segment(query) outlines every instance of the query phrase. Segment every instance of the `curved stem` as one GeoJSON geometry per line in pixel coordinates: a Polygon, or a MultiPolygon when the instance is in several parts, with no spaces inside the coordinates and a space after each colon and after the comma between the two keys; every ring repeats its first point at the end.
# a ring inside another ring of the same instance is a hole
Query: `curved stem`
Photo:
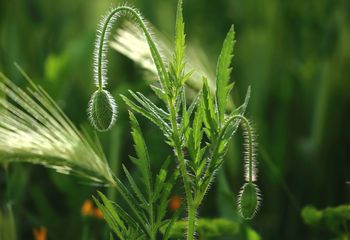
{"type": "MultiPolygon", "coordinates": [[[[249,120],[242,115],[233,115],[226,123],[222,129],[217,139],[213,152],[212,159],[217,159],[217,156],[220,144],[220,140],[221,140],[230,124],[234,121],[238,119],[243,122],[247,129],[249,149],[249,161],[248,166],[249,164],[248,170],[249,182],[251,183],[253,179],[252,180],[253,170],[253,140],[252,131],[250,125],[249,120]]],[[[207,180],[204,189],[199,198],[199,203],[203,200],[204,196],[206,193],[210,184],[215,173],[216,172],[211,170],[212,166],[216,163],[214,162],[207,168],[205,173],[203,177],[209,179],[207,180]]]]}
{"type": "Polygon", "coordinates": [[[247,132],[248,140],[248,171],[249,183],[252,183],[253,179],[253,135],[252,130],[250,126],[249,120],[242,115],[235,115],[228,121],[227,126],[232,121],[233,121],[237,118],[239,118],[242,122],[243,120],[243,126],[244,124],[247,132]]]}
{"type": "Polygon", "coordinates": [[[166,85],[166,71],[164,63],[162,59],[154,41],[152,38],[140,13],[139,13],[134,9],[128,6],[120,6],[111,11],[106,18],[102,28],[99,42],[97,66],[98,82],[98,88],[101,89],[103,88],[102,70],[103,60],[103,51],[105,40],[106,33],[109,25],[115,15],[122,12],[125,12],[131,15],[131,17],[142,30],[143,31],[148,42],[152,57],[157,69],[160,79],[162,86],[166,85]]]}
{"type": "Polygon", "coordinates": [[[102,29],[101,34],[99,41],[99,45],[98,60],[98,87],[100,91],[103,87],[102,78],[102,62],[103,50],[104,40],[109,22],[117,11],[113,12],[106,18],[106,19],[102,29]]]}
{"type": "Polygon", "coordinates": [[[224,131],[222,131],[222,135],[231,122],[238,118],[239,119],[242,121],[245,126],[247,132],[248,140],[248,171],[249,183],[252,183],[253,179],[253,137],[252,130],[250,126],[249,120],[242,115],[235,115],[231,117],[225,126],[224,131]]]}

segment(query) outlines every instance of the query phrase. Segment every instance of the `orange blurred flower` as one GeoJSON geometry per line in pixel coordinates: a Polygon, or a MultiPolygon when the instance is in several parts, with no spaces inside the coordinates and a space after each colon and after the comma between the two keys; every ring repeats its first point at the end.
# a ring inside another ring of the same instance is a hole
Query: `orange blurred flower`
{"type": "Polygon", "coordinates": [[[94,211],[94,217],[98,219],[103,219],[103,214],[101,210],[97,208],[95,208],[94,211]]]}
{"type": "Polygon", "coordinates": [[[179,196],[175,195],[173,196],[172,196],[169,202],[169,206],[170,210],[174,212],[181,207],[181,204],[182,200],[179,196]]]}
{"type": "Polygon", "coordinates": [[[93,202],[90,200],[85,200],[81,208],[81,212],[82,216],[86,217],[87,216],[94,217],[98,219],[103,219],[103,214],[99,208],[94,207],[93,202]]]}
{"type": "Polygon", "coordinates": [[[93,202],[90,200],[85,200],[81,208],[81,214],[84,216],[92,216],[94,213],[94,209],[93,202]]]}
{"type": "Polygon", "coordinates": [[[39,227],[41,228],[34,228],[33,230],[34,240],[46,240],[47,238],[47,229],[43,226],[39,227]]]}

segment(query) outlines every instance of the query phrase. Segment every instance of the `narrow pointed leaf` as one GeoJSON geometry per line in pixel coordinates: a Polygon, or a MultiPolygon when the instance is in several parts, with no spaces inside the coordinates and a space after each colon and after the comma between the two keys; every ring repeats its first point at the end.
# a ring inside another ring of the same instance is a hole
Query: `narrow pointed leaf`
{"type": "Polygon", "coordinates": [[[146,187],[147,193],[150,197],[151,196],[153,192],[152,185],[152,173],[150,167],[150,161],[148,152],[147,147],[143,138],[141,130],[139,125],[135,117],[132,112],[129,112],[131,125],[132,129],[132,136],[135,144],[135,148],[138,158],[140,162],[139,166],[142,174],[142,179],[146,187]]]}
{"type": "Polygon", "coordinates": [[[221,123],[224,119],[224,117],[227,101],[228,95],[232,87],[228,86],[229,81],[232,68],[231,67],[231,63],[233,55],[233,50],[235,42],[234,39],[234,30],[232,25],[224,41],[222,49],[218,60],[216,74],[216,97],[218,110],[219,120],[221,123]]]}
{"type": "Polygon", "coordinates": [[[175,37],[175,54],[174,58],[175,66],[175,73],[178,79],[179,79],[183,71],[184,67],[183,60],[184,60],[185,52],[185,38],[184,25],[182,11],[182,0],[178,0],[177,12],[176,21],[175,32],[176,30],[175,37]]]}

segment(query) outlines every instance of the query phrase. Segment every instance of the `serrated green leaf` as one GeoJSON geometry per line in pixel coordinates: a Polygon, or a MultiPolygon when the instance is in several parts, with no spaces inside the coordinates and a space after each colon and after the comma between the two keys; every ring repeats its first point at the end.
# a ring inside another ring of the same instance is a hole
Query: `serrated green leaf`
{"type": "Polygon", "coordinates": [[[184,88],[182,88],[181,95],[182,113],[182,117],[180,127],[181,125],[181,132],[182,132],[186,135],[187,130],[188,132],[190,121],[190,116],[188,114],[187,109],[187,105],[186,96],[184,88]]]}
{"type": "Polygon", "coordinates": [[[143,206],[147,206],[147,202],[138,186],[137,185],[134,180],[130,173],[124,165],[122,165],[124,171],[132,189],[140,202],[142,205],[143,206]]]}
{"type": "Polygon", "coordinates": [[[142,181],[144,182],[148,196],[152,196],[153,191],[152,186],[152,174],[150,166],[150,161],[148,152],[146,144],[142,135],[142,133],[139,125],[133,113],[129,111],[130,120],[132,131],[131,133],[134,141],[135,151],[136,151],[139,163],[138,165],[142,174],[142,181]]]}
{"type": "Polygon", "coordinates": [[[102,193],[98,192],[99,197],[102,201],[102,203],[94,197],[93,198],[96,204],[103,214],[104,218],[111,229],[121,240],[134,239],[140,239],[145,236],[144,231],[135,220],[126,213],[126,211],[117,204],[112,202],[102,193]]]}
{"type": "Polygon", "coordinates": [[[217,132],[217,117],[216,113],[212,96],[209,88],[207,79],[203,76],[202,104],[204,113],[204,118],[206,126],[209,131],[208,133],[208,137],[210,137],[217,132]]]}
{"type": "Polygon", "coordinates": [[[185,84],[190,77],[191,79],[191,77],[194,72],[194,70],[192,70],[190,71],[183,76],[181,80],[181,84],[185,84]]]}
{"type": "Polygon", "coordinates": [[[179,171],[178,169],[174,169],[176,170],[171,175],[166,183],[164,185],[161,194],[160,193],[161,198],[158,204],[157,211],[157,222],[160,222],[164,217],[166,213],[166,209],[168,204],[168,200],[171,192],[179,175],[179,171]]]}
{"type": "Polygon", "coordinates": [[[182,0],[179,0],[178,2],[176,19],[175,34],[175,43],[174,64],[174,68],[177,79],[181,80],[181,76],[184,69],[184,65],[185,47],[185,38],[184,25],[182,11],[182,0]]]}
{"type": "Polygon", "coordinates": [[[175,212],[170,220],[166,226],[164,233],[163,240],[168,240],[170,237],[170,235],[172,228],[178,219],[181,212],[180,210],[181,208],[179,209],[175,212]]]}
{"type": "Polygon", "coordinates": [[[190,106],[189,106],[187,111],[190,118],[192,114],[193,112],[193,111],[197,106],[199,107],[201,106],[198,106],[200,103],[200,102],[202,95],[202,91],[200,91],[197,96],[192,102],[190,106]]]}
{"type": "Polygon", "coordinates": [[[166,136],[170,136],[170,129],[169,125],[164,122],[159,115],[154,115],[154,113],[155,112],[146,110],[143,106],[140,106],[126,97],[126,96],[121,95],[122,98],[127,105],[133,110],[139,113],[148,119],[161,129],[166,136]]]}
{"type": "Polygon", "coordinates": [[[163,89],[159,88],[154,85],[150,85],[151,88],[154,92],[159,98],[160,99],[164,102],[166,103],[167,99],[166,93],[165,93],[163,89]]]}
{"type": "Polygon", "coordinates": [[[169,113],[166,112],[162,109],[157,106],[150,100],[142,94],[143,93],[137,92],[136,94],[131,91],[129,91],[137,101],[141,103],[145,108],[153,112],[156,116],[160,116],[160,117],[162,120],[170,118],[169,117],[169,113]]]}
{"type": "Polygon", "coordinates": [[[123,234],[127,229],[124,223],[119,216],[107,198],[100,192],[98,192],[99,195],[102,201],[102,203],[97,199],[93,196],[93,199],[98,208],[102,211],[103,215],[104,218],[108,225],[112,230],[120,239],[124,240],[124,234],[123,234]]]}
{"type": "Polygon", "coordinates": [[[145,235],[145,234],[142,228],[141,229],[139,225],[122,207],[118,204],[113,202],[113,206],[115,207],[116,211],[123,220],[128,223],[129,230],[130,228],[135,229],[132,231],[140,233],[138,234],[140,235],[145,235]]]}
{"type": "Polygon", "coordinates": [[[154,63],[156,67],[160,83],[161,84],[163,89],[166,90],[169,88],[169,81],[167,73],[165,68],[164,63],[158,51],[158,50],[149,33],[146,30],[145,34],[150,50],[152,57],[154,63]]]}
{"type": "Polygon", "coordinates": [[[149,229],[147,227],[148,221],[146,216],[142,209],[139,205],[135,198],[129,191],[127,187],[118,179],[117,180],[117,189],[132,211],[135,216],[137,221],[144,230],[145,232],[149,233],[149,229]]]}
{"type": "Polygon", "coordinates": [[[167,169],[168,169],[170,162],[170,157],[168,157],[164,162],[161,167],[157,176],[156,175],[156,180],[154,190],[153,199],[154,203],[158,198],[162,190],[163,186],[164,182],[165,183],[168,173],[167,169]]]}
{"type": "Polygon", "coordinates": [[[197,149],[199,148],[202,141],[203,132],[202,129],[203,122],[203,118],[204,112],[203,114],[203,109],[202,105],[199,105],[197,108],[194,118],[193,123],[193,136],[194,148],[197,149]]]}
{"type": "Polygon", "coordinates": [[[231,67],[231,63],[233,56],[233,51],[235,42],[234,39],[235,32],[232,25],[224,41],[222,49],[218,60],[216,72],[216,98],[218,110],[219,120],[220,123],[223,122],[225,113],[228,95],[231,90],[233,86],[232,84],[228,84],[232,68],[231,67]]]}

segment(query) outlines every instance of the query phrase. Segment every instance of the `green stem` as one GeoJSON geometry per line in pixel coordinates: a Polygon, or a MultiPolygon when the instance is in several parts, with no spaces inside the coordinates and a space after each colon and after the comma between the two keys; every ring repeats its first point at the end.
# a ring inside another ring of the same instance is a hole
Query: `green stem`
{"type": "Polygon", "coordinates": [[[175,109],[175,105],[174,100],[169,100],[169,108],[171,117],[171,121],[173,132],[174,150],[177,157],[180,169],[180,173],[182,176],[186,197],[187,203],[188,219],[187,240],[193,240],[195,230],[196,210],[193,199],[191,191],[190,181],[189,179],[184,156],[182,151],[182,147],[179,134],[177,122],[177,115],[175,109]]]}
{"type": "Polygon", "coordinates": [[[187,236],[187,240],[192,240],[194,239],[194,235],[196,227],[196,216],[197,208],[193,203],[192,206],[188,206],[188,223],[187,236]]]}
{"type": "Polygon", "coordinates": [[[249,153],[248,173],[249,179],[249,183],[252,183],[253,173],[253,139],[252,130],[250,125],[249,120],[242,115],[234,115],[229,119],[220,135],[219,141],[224,133],[225,133],[226,128],[228,127],[231,122],[238,118],[239,119],[244,122],[241,124],[246,131],[247,131],[248,139],[248,145],[249,143],[248,149],[249,153]]]}
{"type": "Polygon", "coordinates": [[[247,122],[245,118],[246,123],[245,123],[246,125],[248,137],[249,150],[249,183],[252,183],[253,171],[253,148],[252,143],[253,145],[252,135],[252,131],[248,121],[247,122]]]}
{"type": "Polygon", "coordinates": [[[150,240],[156,240],[156,232],[153,231],[153,229],[150,236],[150,240]]]}
{"type": "Polygon", "coordinates": [[[88,240],[89,238],[89,228],[88,224],[87,219],[84,218],[83,221],[84,221],[83,226],[82,236],[82,240],[88,240]]]}
{"type": "Polygon", "coordinates": [[[114,15],[122,12],[126,12],[132,16],[131,19],[135,21],[137,25],[141,28],[144,33],[150,48],[151,54],[157,68],[158,75],[160,76],[161,84],[164,85],[167,83],[165,82],[166,76],[166,69],[156,45],[151,36],[143,20],[141,15],[134,9],[130,7],[126,6],[121,6],[116,8],[112,11],[110,13],[107,17],[103,25],[101,32],[100,41],[99,43],[97,67],[98,69],[98,88],[101,90],[103,87],[102,79],[103,49],[105,38],[109,23],[113,18],[114,15]]]}
{"type": "Polygon", "coordinates": [[[237,118],[243,121],[243,129],[244,127],[247,132],[248,138],[248,144],[249,144],[248,148],[249,160],[248,173],[249,179],[249,183],[251,183],[253,182],[252,177],[253,179],[253,136],[252,129],[250,125],[249,120],[242,115],[235,115],[227,122],[229,123],[237,118]]]}
{"type": "Polygon", "coordinates": [[[151,230],[150,228],[150,240],[155,240],[156,238],[156,232],[153,230],[155,230],[154,217],[154,208],[153,203],[152,196],[150,193],[149,200],[148,198],[150,206],[149,210],[150,226],[151,230]]]}
{"type": "Polygon", "coordinates": [[[216,162],[218,152],[221,140],[227,129],[231,123],[237,119],[243,121],[243,125],[246,126],[248,134],[249,150],[249,180],[250,184],[252,182],[253,160],[253,150],[252,131],[248,119],[246,118],[242,115],[233,115],[226,123],[224,126],[221,130],[216,142],[215,146],[213,150],[212,160],[210,166],[207,168],[203,178],[208,180],[205,184],[204,191],[202,191],[199,197],[199,201],[198,203],[200,204],[204,197],[213,178],[215,173],[216,172],[212,170],[212,168],[216,162]]]}

